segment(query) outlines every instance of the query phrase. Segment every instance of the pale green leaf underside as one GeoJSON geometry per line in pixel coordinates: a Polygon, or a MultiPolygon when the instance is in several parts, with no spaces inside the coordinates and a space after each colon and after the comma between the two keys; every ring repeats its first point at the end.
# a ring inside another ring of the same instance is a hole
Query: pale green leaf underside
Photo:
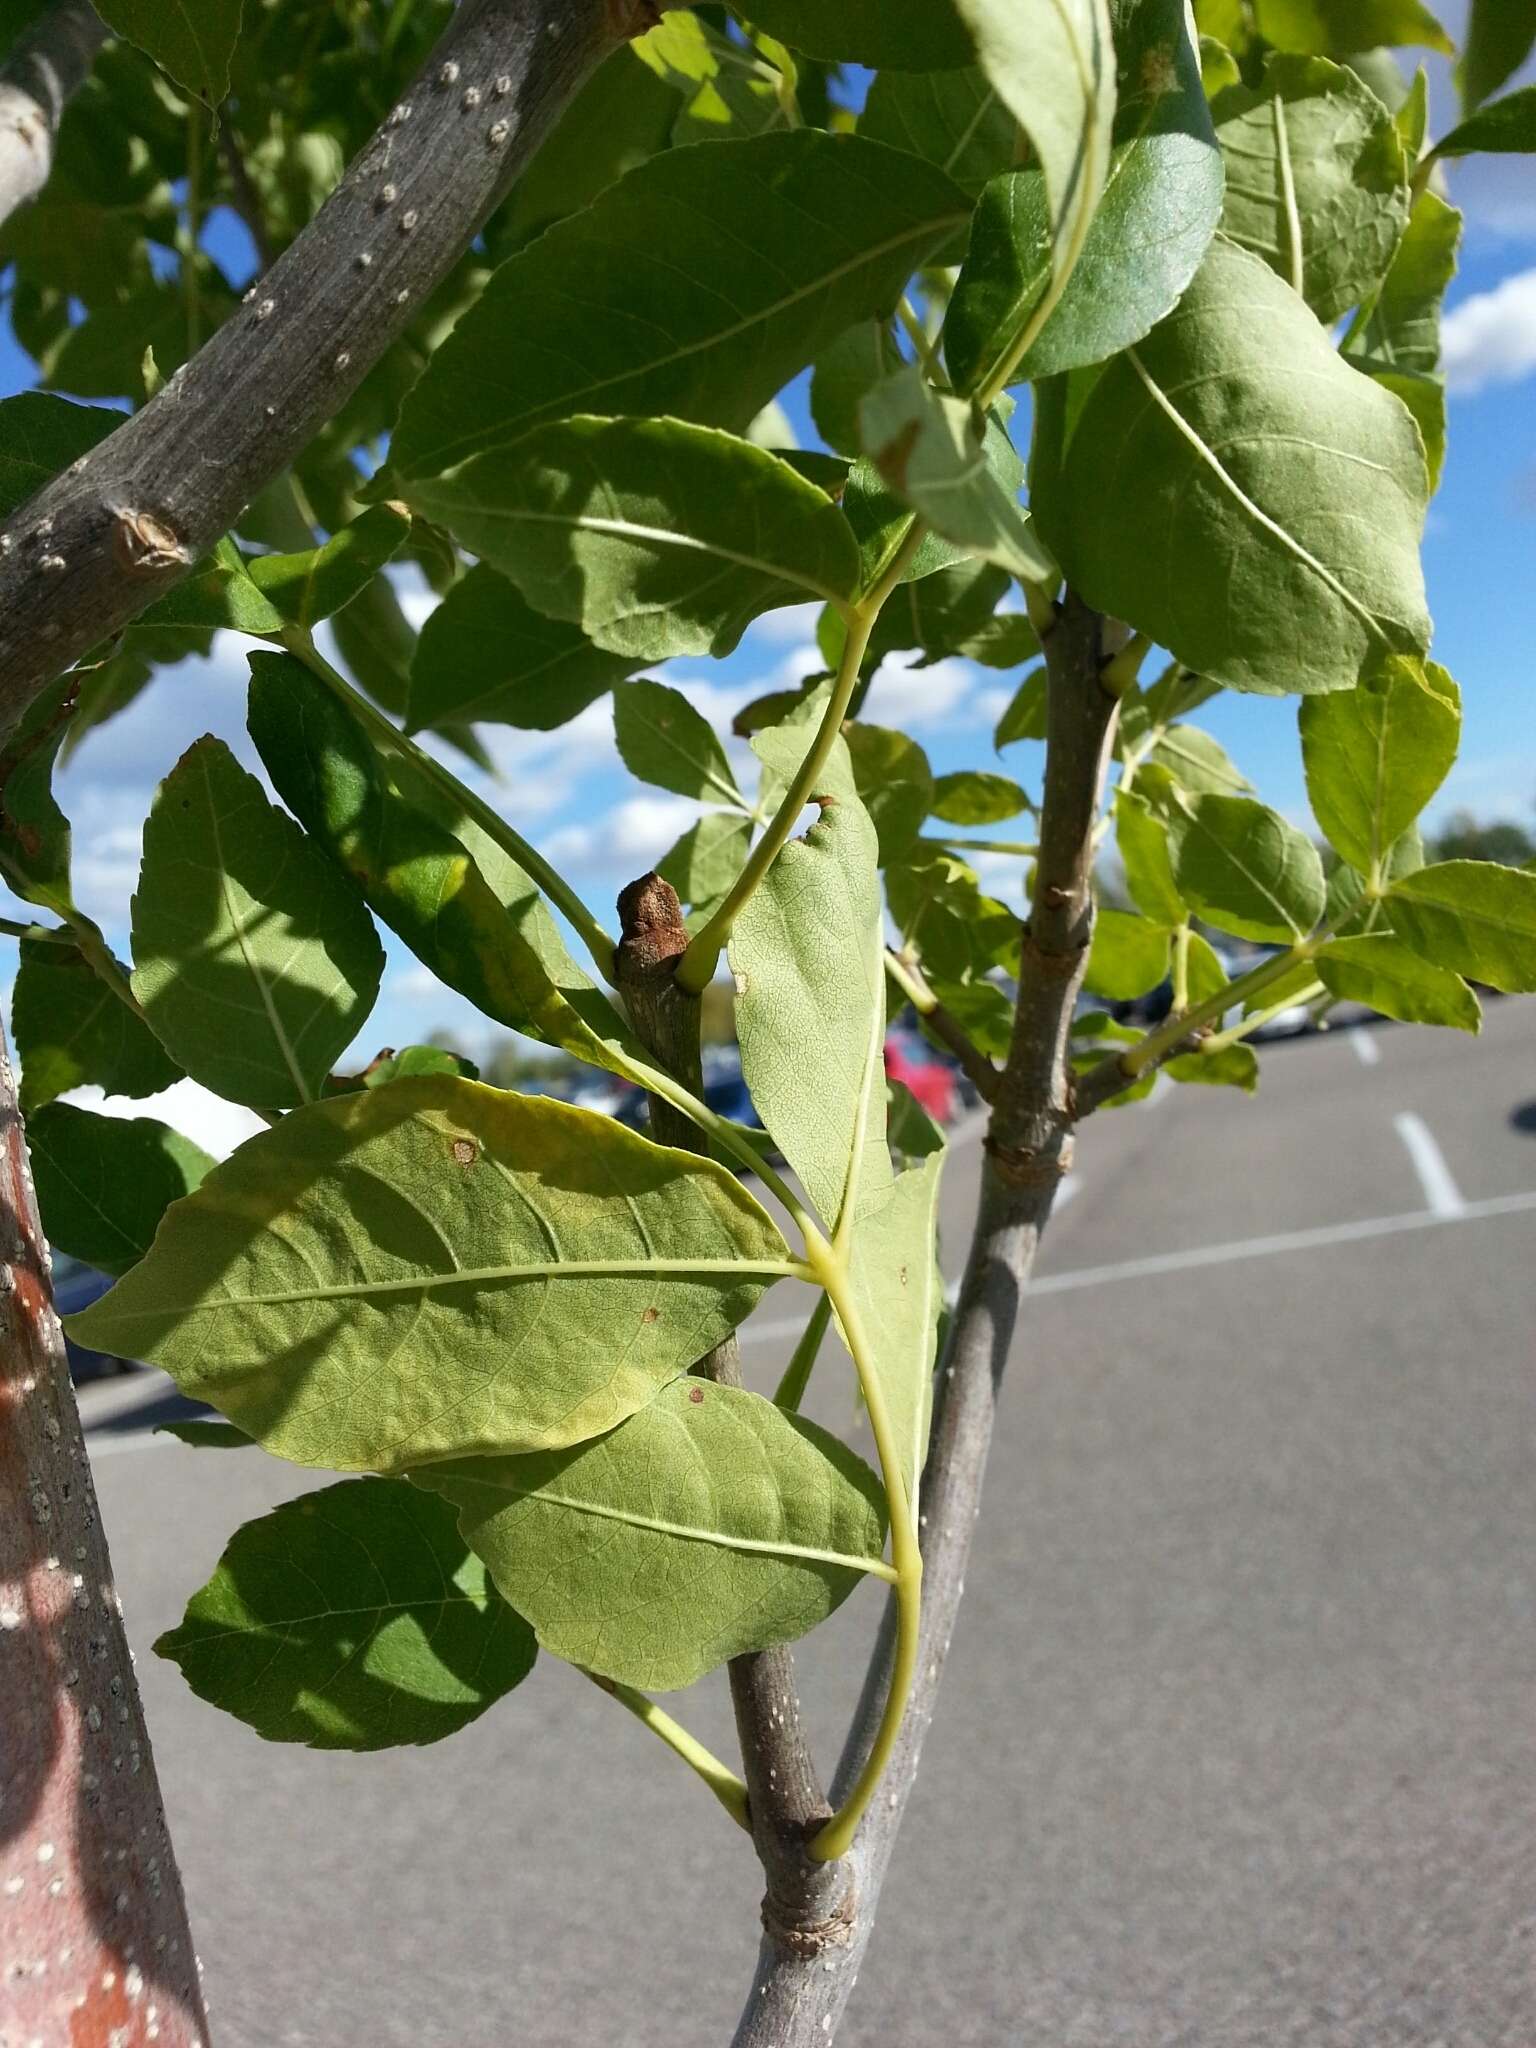
{"type": "Polygon", "coordinates": [[[1077,246],[1101,194],[1107,169],[1116,101],[1115,59],[1107,0],[955,0],[960,14],[973,34],[983,70],[1029,136],[1044,176],[1061,271],[1071,269],[1077,246]]]}
{"type": "Polygon", "coordinates": [[[1418,551],[1428,483],[1418,430],[1402,402],[1345,364],[1312,314],[1262,262],[1219,236],[1176,312],[1098,377],[1033,502],[1045,539],[1089,603],[1127,620],[1197,673],[1240,690],[1307,693],[1350,687],[1394,653],[1423,653],[1430,633],[1418,551]]]}
{"type": "Polygon", "coordinates": [[[194,1595],[180,1624],[155,1642],[156,1653],[176,1662],[196,1694],[247,1724],[267,1740],[360,1751],[434,1742],[466,1725],[528,1675],[537,1652],[531,1629],[501,1599],[458,1533],[452,1508],[402,1480],[350,1480],[288,1502],[235,1532],[209,1582],[194,1595]]]}
{"type": "Polygon", "coordinates": [[[1261,88],[1236,87],[1218,97],[1212,109],[1226,165],[1226,196],[1222,224],[1227,236],[1258,256],[1304,297],[1320,319],[1330,321],[1361,301],[1382,281],[1409,217],[1408,175],[1400,140],[1388,110],[1351,70],[1318,57],[1272,55],[1261,88]]]}
{"type": "Polygon", "coordinates": [[[625,765],[638,779],[681,795],[714,803],[740,803],[739,793],[722,745],[713,728],[677,689],[651,679],[617,684],[613,694],[616,744],[625,765]]]}
{"type": "Polygon", "coordinates": [[[1220,929],[1261,942],[1291,943],[1311,930],[1323,914],[1326,892],[1320,859],[1311,841],[1276,813],[1249,799],[1208,794],[1182,806],[1172,816],[1174,867],[1179,891],[1187,902],[1220,929]]]}
{"type": "Polygon", "coordinates": [[[281,1457],[334,1469],[395,1471],[430,1459],[567,1445],[619,1423],[743,1320],[772,1280],[793,1269],[783,1239],[754,1199],[713,1163],[657,1146],[592,1113],[447,1077],[423,1077],[311,1106],[245,1146],[170,1214],[148,1258],[74,1324],[85,1342],[162,1365],[188,1394],[207,1401],[281,1457]]]}
{"type": "Polygon", "coordinates": [[[27,1141],[44,1231],[51,1246],[107,1273],[120,1274],[146,1253],[167,1206],[195,1188],[214,1164],[208,1153],[155,1119],[108,1117],[57,1101],[27,1117],[27,1141]]]}
{"type": "Polygon", "coordinates": [[[1425,867],[1396,881],[1384,901],[1394,934],[1419,956],[1468,979],[1511,993],[1536,992],[1536,873],[1468,859],[1425,867]]]}
{"type": "Polygon", "coordinates": [[[1319,824],[1336,850],[1365,876],[1380,871],[1390,851],[1439,789],[1455,760],[1461,725],[1459,691],[1441,667],[1394,659],[1373,681],[1349,692],[1309,700],[1300,707],[1299,720],[1309,799],[1319,824]]]}
{"type": "Polygon", "coordinates": [[[514,581],[537,610],[579,625],[599,647],[645,660],[732,651],[751,620],[767,609],[815,598],[841,603],[853,594],[859,575],[858,551],[846,519],[822,492],[768,452],[717,430],[664,420],[574,418],[545,427],[447,474],[406,485],[410,500],[514,581]]]}
{"type": "Polygon", "coordinates": [[[1454,970],[1418,956],[1392,934],[1371,934],[1332,940],[1315,959],[1317,976],[1337,999],[1360,1002],[1400,1021],[1450,1027],[1474,1033],[1481,1029],[1481,1011],[1477,996],[1454,970]]]}
{"type": "Polygon", "coordinates": [[[460,1529],[510,1603],[532,1623],[542,1647],[586,1669],[638,1687],[667,1690],[685,1686],[730,1657],[792,1640],[822,1621],[870,1571],[882,1574],[883,1502],[875,1475],[837,1440],[755,1395],[688,1377],[677,1381],[615,1431],[571,1450],[529,1457],[482,1459],[427,1468],[414,1475],[419,1484],[445,1494],[460,1510],[460,1529]]]}
{"type": "Polygon", "coordinates": [[[154,1031],[187,1073],[226,1098],[261,1109],[285,1109],[317,1098],[325,1078],[373,1009],[384,959],[367,910],[291,820],[268,803],[257,781],[241,769],[222,742],[205,737],[190,749],[158,792],[145,832],[143,869],[133,903],[134,990],[154,1031]]]}

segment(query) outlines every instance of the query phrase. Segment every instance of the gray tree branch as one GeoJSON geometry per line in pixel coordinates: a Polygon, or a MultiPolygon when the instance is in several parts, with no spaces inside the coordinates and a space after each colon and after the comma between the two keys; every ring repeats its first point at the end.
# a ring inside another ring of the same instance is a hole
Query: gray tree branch
{"type": "MultiPolygon", "coordinates": [[[[729,1663],[729,1679],[748,1793],[753,1839],[766,1876],[763,1920],[782,1944],[813,1953],[829,1936],[847,1928],[851,1909],[850,1873],[842,1866],[813,1862],[806,1846],[831,1814],[802,1725],[792,1650],[785,1646],[738,1657],[729,1663]]],[[[661,1065],[697,1094],[701,1092],[700,999],[679,987],[674,971],[689,942],[676,892],[653,873],[628,886],[620,895],[621,938],[615,957],[616,978],[637,1035],[661,1065]]],[[[708,1148],[700,1129],[674,1106],[653,1095],[648,1099],[652,1134],[660,1142],[702,1154],[708,1148]]],[[[739,1346],[733,1333],[694,1369],[724,1385],[742,1386],[739,1346]]]]}
{"type": "Polygon", "coordinates": [[[600,59],[657,18],[650,0],[464,0],[427,63],[319,214],[254,287],[243,307],[141,412],[17,511],[0,532],[0,742],[43,686],[183,577],[338,410],[452,266],[600,59]]]}
{"type": "Polygon", "coordinates": [[[163,2048],[198,2048],[208,2037],[192,1942],[103,1528],[98,1516],[64,1344],[56,1315],[8,1056],[0,1037],[0,1746],[4,1761],[0,1822],[0,2032],[6,2040],[95,2043],[159,2040],[163,2048]]]}
{"type": "Polygon", "coordinates": [[[42,190],[51,172],[55,139],[65,107],[90,73],[97,51],[108,33],[88,0],[61,0],[19,41],[0,69],[0,224],[42,190]]]}
{"type": "MultiPolygon", "coordinates": [[[[1028,1276],[1070,1153],[1074,1117],[1069,1052],[1070,1024],[1086,964],[1092,921],[1092,838],[1114,731],[1115,703],[1100,681],[1105,662],[1124,640],[1124,631],[1070,598],[1044,644],[1049,677],[1048,759],[1034,900],[1024,947],[1014,1043],[992,1110],[975,1233],[936,1393],[931,1446],[919,1496],[925,1583],[918,1673],[895,1755],[850,1853],[855,1911],[841,1934],[807,1956],[765,1932],[756,1973],[733,2048],[822,2048],[834,2035],[858,1976],[934,1709],[960,1603],[1003,1373],[1028,1276]]],[[[837,1798],[863,1765],[883,1706],[895,1633],[889,1608],[833,1790],[837,1798]]]]}

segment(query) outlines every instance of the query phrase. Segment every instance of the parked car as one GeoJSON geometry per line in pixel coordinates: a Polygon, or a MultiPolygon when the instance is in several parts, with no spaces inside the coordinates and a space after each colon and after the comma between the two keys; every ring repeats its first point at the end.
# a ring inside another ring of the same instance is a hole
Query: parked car
{"type": "Polygon", "coordinates": [[[885,1048],[885,1070],[889,1079],[902,1083],[936,1124],[945,1125],[952,1121],[956,1112],[958,1092],[953,1068],[916,1033],[894,1028],[887,1033],[885,1048]]]}
{"type": "MultiPolygon", "coordinates": [[[[52,1260],[55,1303],[62,1318],[87,1308],[107,1292],[113,1283],[109,1276],[65,1254],[54,1252],[52,1260]]],[[[65,1343],[71,1375],[76,1384],[139,1370],[139,1364],[78,1345],[66,1332],[65,1343]]]]}

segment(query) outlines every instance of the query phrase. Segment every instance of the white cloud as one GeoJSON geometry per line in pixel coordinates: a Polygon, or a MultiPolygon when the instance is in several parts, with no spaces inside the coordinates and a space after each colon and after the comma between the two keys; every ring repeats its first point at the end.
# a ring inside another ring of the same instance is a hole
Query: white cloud
{"type": "Polygon", "coordinates": [[[912,731],[974,723],[984,695],[977,689],[975,668],[958,658],[945,658],[921,668],[883,664],[871,688],[866,714],[872,722],[912,731]]]}
{"type": "Polygon", "coordinates": [[[765,613],[753,622],[749,635],[751,642],[774,646],[781,646],[813,639],[822,607],[815,602],[785,607],[765,613]]]}
{"type": "Polygon", "coordinates": [[[647,794],[618,803],[599,823],[568,825],[550,834],[542,849],[552,864],[567,870],[606,869],[609,865],[658,861],[700,814],[700,805],[685,798],[647,794]]]}
{"type": "Polygon", "coordinates": [[[104,1095],[100,1087],[89,1085],[71,1091],[62,1099],[102,1115],[118,1118],[157,1118],[173,1127],[219,1160],[226,1157],[238,1146],[267,1127],[253,1111],[228,1103],[190,1079],[183,1079],[159,1094],[140,1100],[104,1095]]]}
{"type": "Polygon", "coordinates": [[[1492,384],[1514,383],[1536,372],[1536,268],[1510,276],[1493,289],[1464,300],[1446,316],[1443,326],[1443,358],[1450,389],[1470,395],[1492,384]]]}

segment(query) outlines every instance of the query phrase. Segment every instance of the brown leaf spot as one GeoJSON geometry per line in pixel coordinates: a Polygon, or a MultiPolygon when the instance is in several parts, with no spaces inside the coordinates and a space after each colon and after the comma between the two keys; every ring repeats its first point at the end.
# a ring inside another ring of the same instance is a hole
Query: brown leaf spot
{"type": "Polygon", "coordinates": [[[659,1311],[656,1307],[652,1306],[643,1311],[642,1322],[647,1325],[655,1323],[659,1317],[659,1311]]]}
{"type": "Polygon", "coordinates": [[[690,1390],[689,1397],[690,1402],[694,1404],[702,1404],[705,1399],[705,1391],[698,1386],[690,1390]]]}
{"type": "Polygon", "coordinates": [[[899,494],[905,494],[908,468],[911,455],[921,430],[919,421],[910,421],[890,442],[875,453],[874,460],[883,479],[899,494]]]}
{"type": "Polygon", "coordinates": [[[478,1148],[471,1140],[460,1138],[454,1141],[451,1149],[455,1161],[461,1166],[467,1168],[475,1164],[478,1154],[478,1148]]]}

